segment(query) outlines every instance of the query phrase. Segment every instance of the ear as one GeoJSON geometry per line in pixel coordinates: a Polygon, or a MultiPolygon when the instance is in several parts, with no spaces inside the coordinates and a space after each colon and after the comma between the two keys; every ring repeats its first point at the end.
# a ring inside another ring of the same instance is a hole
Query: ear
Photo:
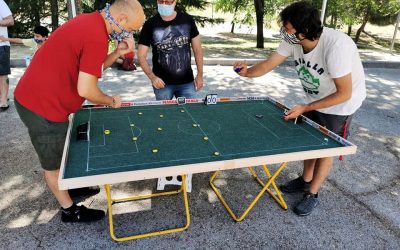
{"type": "Polygon", "coordinates": [[[302,40],[306,38],[304,34],[303,33],[299,33],[298,36],[299,39],[302,40]]]}
{"type": "Polygon", "coordinates": [[[126,14],[122,13],[120,13],[116,19],[119,24],[122,25],[126,25],[126,24],[128,20],[128,16],[126,14]]]}

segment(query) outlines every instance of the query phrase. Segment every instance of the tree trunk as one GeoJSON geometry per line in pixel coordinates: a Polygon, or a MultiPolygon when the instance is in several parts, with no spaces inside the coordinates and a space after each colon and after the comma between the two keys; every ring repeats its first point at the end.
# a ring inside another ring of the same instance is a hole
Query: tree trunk
{"type": "Polygon", "coordinates": [[[365,12],[363,20],[361,27],[357,30],[354,42],[357,44],[358,42],[362,31],[364,31],[364,29],[369,19],[370,15],[370,11],[368,8],[365,12]]]}
{"type": "Polygon", "coordinates": [[[352,29],[352,25],[348,25],[348,30],[347,35],[350,36],[351,36],[352,29]]]}
{"type": "Polygon", "coordinates": [[[239,7],[240,1],[237,1],[236,4],[235,8],[234,15],[232,22],[231,33],[234,33],[235,24],[234,22],[236,18],[237,12],[239,7]]]}
{"type": "Polygon", "coordinates": [[[334,26],[333,26],[335,30],[337,27],[337,15],[336,11],[334,17],[333,15],[334,22],[334,26]]]}
{"type": "Polygon", "coordinates": [[[59,18],[58,1],[56,0],[51,0],[51,13],[52,27],[52,31],[55,31],[59,26],[59,18]]]}
{"type": "Polygon", "coordinates": [[[254,0],[256,13],[257,29],[257,43],[256,48],[264,48],[264,44],[263,27],[264,9],[264,0],[254,0]]]}

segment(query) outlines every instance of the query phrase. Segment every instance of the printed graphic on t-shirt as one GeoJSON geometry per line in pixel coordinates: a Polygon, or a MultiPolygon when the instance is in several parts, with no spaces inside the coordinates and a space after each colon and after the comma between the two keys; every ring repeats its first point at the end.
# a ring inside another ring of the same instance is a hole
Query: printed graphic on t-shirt
{"type": "Polygon", "coordinates": [[[296,70],[303,87],[304,91],[309,94],[319,95],[320,89],[319,91],[320,85],[320,79],[314,75],[321,75],[326,71],[324,69],[318,66],[318,64],[311,64],[310,61],[305,61],[304,59],[300,58],[297,60],[295,60],[296,70]],[[316,73],[314,74],[312,72],[316,73]]]}
{"type": "Polygon", "coordinates": [[[185,24],[185,25],[170,26],[166,28],[155,29],[154,36],[155,45],[157,48],[158,58],[158,62],[161,67],[168,72],[172,74],[181,75],[185,73],[187,69],[191,65],[189,37],[190,26],[185,24]]]}
{"type": "Polygon", "coordinates": [[[303,87],[304,91],[309,94],[316,94],[316,96],[319,92],[320,83],[319,79],[314,77],[306,67],[303,66],[297,70],[298,75],[303,87]]]}

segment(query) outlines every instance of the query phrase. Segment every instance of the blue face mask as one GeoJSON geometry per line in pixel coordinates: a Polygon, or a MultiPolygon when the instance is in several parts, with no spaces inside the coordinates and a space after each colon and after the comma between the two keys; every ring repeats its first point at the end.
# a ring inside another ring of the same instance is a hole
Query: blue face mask
{"type": "Polygon", "coordinates": [[[127,31],[111,16],[110,9],[109,11],[110,6],[108,3],[105,8],[102,10],[105,14],[105,17],[108,22],[113,30],[110,35],[109,35],[112,40],[116,40],[120,42],[129,37],[133,37],[133,33],[127,31]],[[114,30],[113,25],[114,23],[121,31],[122,32],[118,32],[114,30]]]}
{"type": "Polygon", "coordinates": [[[34,38],[33,37],[34,42],[39,45],[43,43],[44,41],[45,40],[34,38]]]}
{"type": "Polygon", "coordinates": [[[174,4],[169,5],[163,4],[158,4],[158,11],[161,16],[169,16],[173,15],[175,6],[174,4]]]}

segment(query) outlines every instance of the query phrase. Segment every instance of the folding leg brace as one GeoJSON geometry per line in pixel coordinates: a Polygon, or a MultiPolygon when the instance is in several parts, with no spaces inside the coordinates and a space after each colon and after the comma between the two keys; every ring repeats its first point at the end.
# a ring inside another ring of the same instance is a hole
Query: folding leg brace
{"type": "Polygon", "coordinates": [[[181,232],[185,230],[189,227],[190,223],[190,216],[189,209],[188,200],[185,181],[186,177],[185,175],[182,175],[182,185],[180,189],[175,191],[164,192],[146,195],[127,197],[126,198],[112,199],[111,192],[111,185],[107,184],[105,188],[107,196],[108,209],[109,223],[109,227],[111,238],[116,241],[120,242],[155,236],[173,233],[177,232],[181,232]],[[170,195],[175,195],[180,193],[184,194],[183,195],[184,205],[185,209],[186,221],[186,225],[182,227],[146,233],[134,235],[123,237],[116,237],[114,230],[113,217],[112,211],[112,206],[114,203],[130,201],[134,201],[151,198],[170,195]]]}
{"type": "Polygon", "coordinates": [[[216,171],[210,178],[210,184],[215,193],[233,219],[238,222],[243,220],[255,205],[264,193],[268,192],[281,207],[286,210],[287,206],[282,196],[280,191],[276,185],[275,180],[276,178],[284,168],[286,165],[286,161],[279,166],[272,176],[267,166],[263,164],[263,169],[268,179],[267,183],[265,185],[260,179],[255,172],[252,167],[248,168],[252,175],[259,184],[263,187],[256,197],[255,197],[251,203],[242,214],[238,218],[229,206],[219,191],[216,187],[213,182],[218,175],[220,171],[216,171]],[[272,185],[273,189],[275,190],[276,194],[275,194],[268,188],[272,185]]]}

